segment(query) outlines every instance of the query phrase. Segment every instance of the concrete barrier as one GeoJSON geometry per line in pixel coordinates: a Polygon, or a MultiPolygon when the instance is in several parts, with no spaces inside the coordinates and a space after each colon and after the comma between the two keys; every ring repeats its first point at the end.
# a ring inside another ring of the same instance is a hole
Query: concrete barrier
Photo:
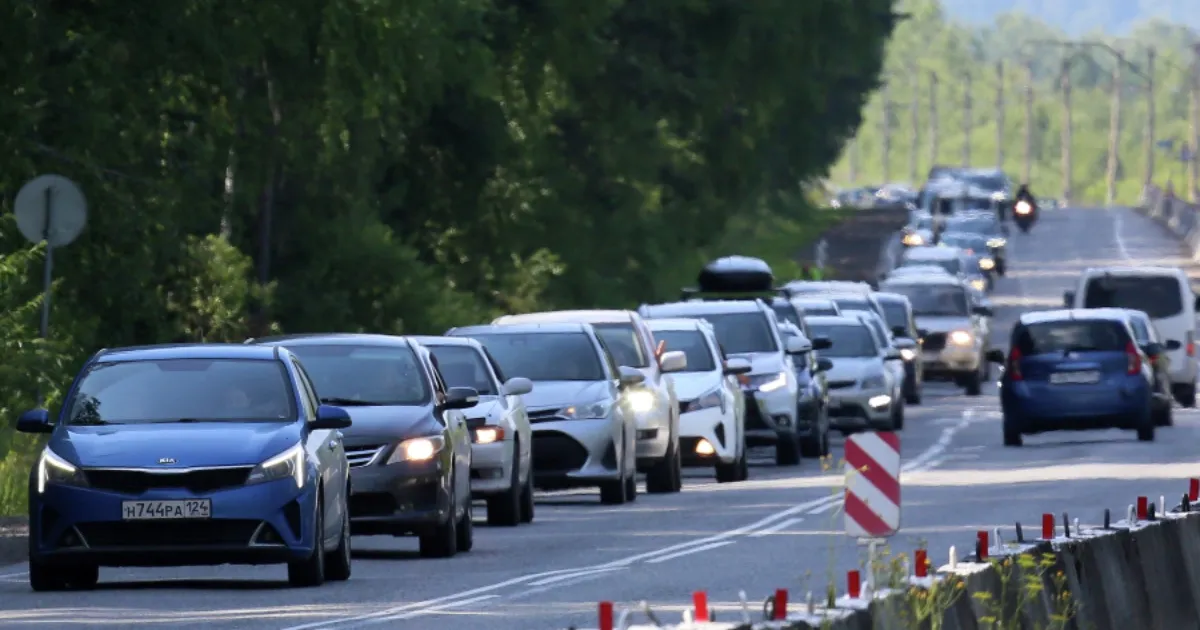
{"type": "Polygon", "coordinates": [[[1141,200],[1135,208],[1138,212],[1155,220],[1182,240],[1195,261],[1200,262],[1200,204],[1190,203],[1177,197],[1171,192],[1152,186],[1144,190],[1141,200]]]}
{"type": "Polygon", "coordinates": [[[866,589],[857,597],[841,596],[829,607],[790,603],[785,620],[763,621],[761,599],[745,606],[743,611],[718,622],[690,622],[691,613],[678,625],[643,623],[648,618],[638,607],[617,611],[611,627],[601,623],[599,630],[895,630],[939,628],[943,630],[989,630],[996,628],[1087,630],[1192,630],[1200,629],[1200,512],[1187,503],[1155,518],[1153,503],[1142,517],[1075,531],[1057,530],[1047,539],[995,544],[992,540],[983,561],[975,554],[963,561],[951,559],[927,577],[895,576],[872,594],[866,589]],[[932,625],[932,613],[941,619],[932,625]]]}

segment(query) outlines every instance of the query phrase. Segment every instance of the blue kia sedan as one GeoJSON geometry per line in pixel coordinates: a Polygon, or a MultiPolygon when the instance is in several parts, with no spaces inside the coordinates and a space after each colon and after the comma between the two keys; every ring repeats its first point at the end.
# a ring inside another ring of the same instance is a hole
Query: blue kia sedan
{"type": "Polygon", "coordinates": [[[339,431],[352,423],[344,408],[320,404],[302,365],[286,348],[219,344],[134,347],[101,351],[88,360],[72,385],[54,421],[46,409],[27,411],[17,420],[20,432],[49,434],[49,440],[30,475],[29,582],[35,591],[94,588],[100,566],[160,566],[286,563],[292,586],[316,586],[328,580],[346,580],[351,572],[348,500],[349,470],[339,431]]]}
{"type": "Polygon", "coordinates": [[[1008,355],[996,349],[989,352],[988,360],[1005,365],[1000,387],[1005,446],[1022,446],[1024,434],[1068,430],[1111,429],[1135,430],[1139,441],[1152,441],[1155,436],[1153,359],[1165,351],[1159,344],[1138,345],[1127,312],[1122,309],[1075,309],[1025,313],[1013,327],[1008,355]]]}

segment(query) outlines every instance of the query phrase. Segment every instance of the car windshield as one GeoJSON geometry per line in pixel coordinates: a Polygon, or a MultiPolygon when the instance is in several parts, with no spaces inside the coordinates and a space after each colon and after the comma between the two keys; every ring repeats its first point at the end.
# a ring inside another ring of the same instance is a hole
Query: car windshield
{"type": "Polygon", "coordinates": [[[955,233],[946,233],[941,236],[941,242],[947,245],[964,249],[976,253],[986,252],[987,248],[987,238],[977,234],[973,234],[959,232],[955,233]]]}
{"type": "Polygon", "coordinates": [[[778,320],[782,322],[788,322],[799,325],[799,317],[795,306],[788,302],[775,302],[772,306],[778,320]]]}
{"type": "Polygon", "coordinates": [[[67,425],[92,425],[191,422],[285,422],[297,418],[295,393],[284,366],[274,360],[205,359],[166,359],[93,363],[85,372],[68,403],[67,425]]]}
{"type": "Polygon", "coordinates": [[[822,316],[834,316],[838,315],[837,309],[825,307],[805,307],[805,317],[822,316]]]}
{"type": "Polygon", "coordinates": [[[546,333],[514,333],[476,334],[470,335],[486,347],[506,375],[525,377],[535,382],[548,381],[603,381],[607,378],[597,349],[589,336],[583,332],[546,333]]]}
{"type": "Polygon", "coordinates": [[[967,218],[965,219],[959,219],[949,223],[947,227],[951,227],[956,231],[972,233],[987,236],[996,235],[1000,233],[999,224],[994,220],[990,218],[967,218]]]}
{"type": "Polygon", "coordinates": [[[887,291],[904,295],[908,298],[915,316],[969,316],[969,304],[965,290],[961,287],[949,285],[895,285],[887,287],[887,291]]]}
{"type": "Polygon", "coordinates": [[[992,209],[992,200],[985,198],[955,198],[954,203],[955,210],[960,212],[981,211],[987,211],[992,209]]]}
{"type": "Polygon", "coordinates": [[[852,358],[873,357],[879,355],[879,350],[873,335],[865,325],[830,325],[810,324],[811,331],[815,337],[827,337],[832,343],[831,347],[820,351],[821,357],[838,358],[852,358]]]}
{"type": "Polygon", "coordinates": [[[901,267],[914,266],[936,266],[940,267],[951,274],[956,274],[961,273],[962,269],[961,261],[957,258],[949,258],[923,259],[919,257],[911,257],[904,260],[901,267]]]}
{"type": "Polygon", "coordinates": [[[778,346],[770,328],[771,324],[764,312],[756,312],[749,313],[697,314],[692,316],[706,320],[713,326],[717,339],[727,354],[764,353],[779,351],[778,346]]]}
{"type": "Polygon", "coordinates": [[[1183,312],[1182,289],[1178,280],[1174,277],[1162,276],[1100,276],[1091,278],[1085,287],[1083,308],[1100,308],[1104,307],[1127,308],[1142,311],[1154,319],[1158,319],[1176,316],[1183,312]]]}
{"type": "Polygon", "coordinates": [[[841,311],[847,311],[851,310],[864,311],[868,312],[872,310],[869,302],[864,298],[842,297],[831,299],[841,311]]]}
{"type": "Polygon", "coordinates": [[[644,368],[649,366],[649,361],[638,338],[638,334],[632,323],[601,324],[593,324],[597,334],[608,348],[618,365],[637,368],[644,368]]]}
{"type": "Polygon", "coordinates": [[[485,358],[480,351],[468,346],[448,345],[443,346],[431,345],[427,347],[436,359],[438,368],[448,387],[466,387],[475,389],[480,395],[498,395],[498,388],[492,377],[485,358]]]}
{"type": "Polygon", "coordinates": [[[887,319],[887,325],[892,328],[901,327],[907,330],[909,326],[907,310],[903,303],[890,300],[886,301],[880,300],[887,319]]]}
{"type": "Polygon", "coordinates": [[[970,184],[991,193],[1002,192],[1007,188],[1008,184],[1006,177],[1001,174],[974,174],[964,177],[970,184]]]}
{"type": "Polygon", "coordinates": [[[299,357],[311,379],[319,397],[341,404],[352,404],[379,406],[413,406],[426,404],[430,399],[430,386],[413,350],[406,345],[297,344],[288,348],[299,357]]]}
{"type": "Polygon", "coordinates": [[[657,331],[653,333],[656,340],[665,342],[665,351],[682,351],[686,356],[686,366],[683,372],[708,372],[716,369],[711,349],[703,334],[696,330],[673,331],[657,331]]]}
{"type": "Polygon", "coordinates": [[[1058,321],[1037,323],[1022,327],[1018,332],[1015,346],[1024,356],[1074,352],[1100,351],[1115,352],[1124,352],[1128,339],[1123,326],[1119,322],[1099,320],[1081,321],[1058,321]]]}

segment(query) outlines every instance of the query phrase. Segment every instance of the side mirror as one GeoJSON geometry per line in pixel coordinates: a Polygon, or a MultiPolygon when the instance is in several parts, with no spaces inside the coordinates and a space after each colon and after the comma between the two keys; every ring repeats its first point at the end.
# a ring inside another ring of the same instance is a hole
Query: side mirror
{"type": "Polygon", "coordinates": [[[816,372],[827,372],[833,368],[833,363],[830,359],[826,358],[818,358],[816,366],[816,372]]]}
{"type": "Polygon", "coordinates": [[[352,425],[352,420],[348,412],[343,408],[337,406],[321,404],[317,410],[316,419],[309,424],[310,428],[315,429],[319,429],[336,430],[348,428],[352,425]]]}
{"type": "Polygon", "coordinates": [[[25,433],[51,433],[55,427],[50,423],[49,413],[48,410],[39,408],[27,411],[21,414],[18,419],[16,427],[17,431],[25,433]]]}
{"type": "Polygon", "coordinates": [[[976,306],[972,308],[972,313],[976,315],[987,317],[993,316],[993,311],[990,307],[984,306],[976,306]]]}
{"type": "MultiPolygon", "coordinates": [[[[1075,299],[1075,295],[1076,295],[1074,291],[1066,291],[1063,295],[1064,306],[1069,309],[1074,307],[1075,299]]],[[[1200,304],[1200,297],[1198,297],[1197,303],[1200,304]]]]}
{"type": "Polygon", "coordinates": [[[664,373],[680,372],[686,369],[687,365],[687,361],[686,354],[681,351],[667,351],[662,354],[659,360],[660,366],[660,370],[664,373]]]}
{"type": "Polygon", "coordinates": [[[1171,351],[1177,350],[1182,348],[1182,344],[1177,340],[1172,339],[1165,342],[1164,346],[1166,350],[1171,351]]]}
{"type": "Polygon", "coordinates": [[[479,401],[479,395],[476,389],[468,387],[452,387],[446,392],[445,400],[440,407],[445,410],[467,409],[476,406],[479,401]]]}
{"type": "Polygon", "coordinates": [[[904,337],[906,338],[898,338],[894,340],[894,345],[899,349],[915,349],[918,345],[916,341],[912,339],[904,337]]]}
{"type": "Polygon", "coordinates": [[[524,377],[512,377],[502,385],[504,395],[522,395],[530,393],[533,389],[533,385],[532,381],[524,377]]]}
{"type": "Polygon", "coordinates": [[[811,343],[798,337],[788,337],[785,342],[785,349],[787,354],[794,355],[802,354],[813,350],[813,347],[811,343]]]}
{"type": "Polygon", "coordinates": [[[636,369],[625,366],[618,367],[620,386],[625,387],[641,384],[645,381],[645,375],[636,369]]]}
{"type": "Polygon", "coordinates": [[[1144,344],[1142,347],[1143,352],[1149,357],[1156,357],[1164,353],[1164,348],[1162,344],[1155,342],[1144,344]]]}
{"type": "Polygon", "coordinates": [[[731,358],[726,361],[723,369],[724,375],[740,375],[747,374],[752,371],[752,366],[750,362],[745,359],[737,358],[731,358]]]}
{"type": "Polygon", "coordinates": [[[831,348],[833,345],[832,340],[827,337],[819,336],[811,340],[813,350],[825,350],[831,348]]]}
{"type": "Polygon", "coordinates": [[[1007,356],[1002,350],[996,349],[989,349],[986,354],[986,358],[989,362],[1003,364],[1007,361],[1007,356]]]}
{"type": "Polygon", "coordinates": [[[904,359],[901,353],[898,349],[892,348],[886,351],[884,355],[885,360],[891,361],[904,359]]]}

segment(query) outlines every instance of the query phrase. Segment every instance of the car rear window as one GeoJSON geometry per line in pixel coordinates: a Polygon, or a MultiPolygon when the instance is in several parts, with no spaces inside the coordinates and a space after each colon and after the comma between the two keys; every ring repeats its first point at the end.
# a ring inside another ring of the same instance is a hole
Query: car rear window
{"type": "Polygon", "coordinates": [[[1062,321],[1038,323],[1020,327],[1016,332],[1015,347],[1024,355],[1032,355],[1074,352],[1103,351],[1122,352],[1130,340],[1124,326],[1114,321],[1092,320],[1088,321],[1062,321]]]}
{"type": "Polygon", "coordinates": [[[1158,319],[1176,316],[1183,312],[1182,290],[1178,279],[1166,276],[1123,276],[1097,276],[1090,279],[1085,286],[1083,308],[1101,308],[1105,307],[1128,308],[1145,312],[1152,318],[1158,319]]]}

